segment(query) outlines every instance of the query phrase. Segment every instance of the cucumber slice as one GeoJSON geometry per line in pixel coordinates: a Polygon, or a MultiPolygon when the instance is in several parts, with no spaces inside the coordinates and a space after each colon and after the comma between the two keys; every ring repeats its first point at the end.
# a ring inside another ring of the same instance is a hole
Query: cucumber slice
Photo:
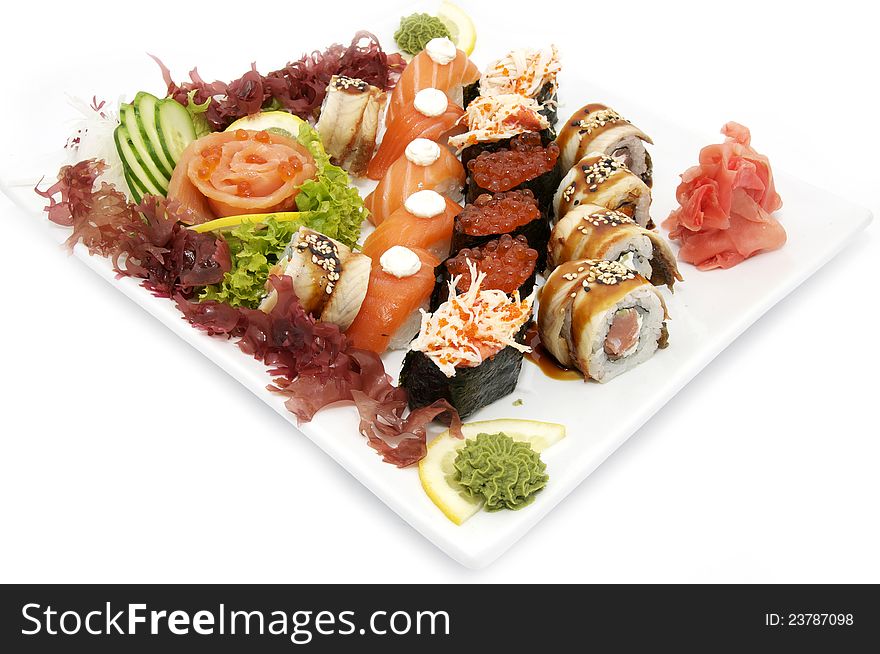
{"type": "Polygon", "coordinates": [[[158,102],[157,107],[157,122],[159,135],[170,158],[176,164],[179,160],[181,155],[188,145],[197,138],[192,119],[187,109],[170,97],[158,102]]]}
{"type": "Polygon", "coordinates": [[[159,187],[153,178],[145,169],[139,155],[134,148],[130,133],[123,122],[114,130],[114,138],[117,150],[121,159],[133,195],[153,194],[159,196],[164,196],[168,187],[159,187]]]}
{"type": "Polygon", "coordinates": [[[144,92],[139,92],[132,103],[137,120],[137,124],[146,144],[150,150],[150,154],[159,170],[170,180],[176,162],[171,157],[166,148],[158,128],[158,115],[157,106],[160,100],[154,95],[144,92]]]}
{"type": "Polygon", "coordinates": [[[460,525],[475,514],[482,508],[483,502],[468,496],[455,479],[454,461],[460,449],[464,447],[468,439],[474,438],[481,433],[493,434],[504,433],[514,440],[527,442],[538,453],[558,442],[566,436],[566,427],[560,424],[518,419],[496,419],[462,424],[463,439],[454,438],[448,430],[439,435],[429,444],[426,456],[419,463],[419,477],[425,492],[435,505],[456,525],[460,525]]]}
{"type": "Polygon", "coordinates": [[[128,138],[134,151],[137,155],[143,169],[155,186],[163,190],[163,196],[170,180],[170,175],[166,175],[156,164],[155,155],[140,128],[134,106],[130,104],[122,104],[120,108],[120,115],[121,123],[126,127],[128,138]]]}

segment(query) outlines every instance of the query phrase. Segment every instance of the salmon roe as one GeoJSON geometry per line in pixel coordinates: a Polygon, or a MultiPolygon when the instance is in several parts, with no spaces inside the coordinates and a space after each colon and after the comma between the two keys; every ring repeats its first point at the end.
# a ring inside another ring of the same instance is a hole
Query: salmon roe
{"type": "Polygon", "coordinates": [[[483,236],[508,233],[541,217],[540,209],[532,191],[525,189],[493,194],[480,194],[473,203],[466,205],[456,219],[464,233],[473,236],[483,236]]]}
{"type": "Polygon", "coordinates": [[[244,141],[249,139],[249,134],[246,130],[242,129],[237,129],[234,134],[235,139],[240,141],[244,141]]]}
{"type": "Polygon", "coordinates": [[[264,143],[270,143],[270,136],[268,132],[264,130],[260,130],[262,131],[257,132],[254,138],[257,142],[264,143]]]}
{"type": "Polygon", "coordinates": [[[544,148],[539,133],[530,132],[513,137],[508,148],[504,148],[494,151],[485,151],[466,163],[472,178],[479,187],[494,192],[507,191],[552,170],[555,166],[560,152],[559,147],[554,141],[544,148]]]}
{"type": "Polygon", "coordinates": [[[250,154],[245,157],[245,162],[251,164],[264,164],[268,161],[263,157],[257,154],[250,154]]]}
{"type": "Polygon", "coordinates": [[[253,192],[251,187],[251,183],[245,180],[238,182],[237,187],[237,195],[240,197],[251,197],[253,192]]]}
{"type": "Polygon", "coordinates": [[[486,289],[497,289],[509,294],[521,287],[533,274],[539,253],[530,247],[525,237],[521,235],[514,237],[505,233],[499,239],[490,241],[479,248],[463,249],[454,257],[446,261],[445,265],[451,277],[461,275],[456,287],[462,294],[470,287],[471,279],[467,261],[476,265],[478,271],[487,274],[481,288],[486,289]]]}

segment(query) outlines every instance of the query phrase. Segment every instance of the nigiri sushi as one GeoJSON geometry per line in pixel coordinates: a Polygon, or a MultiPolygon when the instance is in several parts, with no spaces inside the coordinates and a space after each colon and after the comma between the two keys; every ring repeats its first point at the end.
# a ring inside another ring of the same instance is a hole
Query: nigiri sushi
{"type": "Polygon", "coordinates": [[[419,92],[414,100],[398,111],[394,119],[387,121],[387,128],[381,144],[367,168],[367,175],[370,179],[381,180],[393,163],[404,154],[405,149],[412,140],[420,137],[436,141],[444,145],[443,137],[458,130],[457,124],[464,111],[436,89],[430,88],[419,92]]]}
{"type": "MultiPolygon", "coordinates": [[[[306,227],[301,227],[294,235],[283,257],[272,270],[273,274],[291,276],[298,301],[308,313],[321,320],[339,325],[344,331],[355,318],[367,293],[371,262],[367,256],[354,252],[344,244],[306,227]]],[[[262,311],[269,312],[277,303],[277,292],[271,291],[259,306],[262,311]]]]}
{"type": "Polygon", "coordinates": [[[391,123],[400,109],[409,106],[419,91],[428,88],[435,88],[446,93],[452,102],[460,107],[463,103],[462,89],[478,80],[480,76],[479,69],[471,62],[463,51],[456,49],[455,45],[447,38],[438,38],[430,40],[424,49],[406,67],[395,87],[390,100],[386,122],[391,123]]]}
{"type": "Polygon", "coordinates": [[[367,293],[359,312],[346,333],[355,347],[381,353],[389,349],[404,349],[418,332],[421,321],[420,309],[427,309],[435,284],[435,269],[440,260],[425,250],[394,245],[373,260],[367,293]]]}
{"type": "Polygon", "coordinates": [[[462,189],[465,179],[464,167],[448,148],[442,147],[434,141],[422,138],[416,138],[407,145],[403,155],[393,163],[374,191],[365,198],[365,206],[370,211],[369,218],[374,225],[379,225],[386,217],[399,208],[410,195],[421,190],[431,189],[456,201],[462,199],[462,189]]]}
{"type": "Polygon", "coordinates": [[[379,121],[379,113],[385,103],[386,95],[382,90],[359,79],[333,75],[327,87],[327,93],[321,107],[320,118],[316,126],[326,150],[332,161],[355,176],[363,176],[375,148],[379,121]]]}
{"type": "Polygon", "coordinates": [[[448,257],[455,218],[463,209],[460,205],[432,190],[424,190],[411,195],[402,206],[385,219],[366,239],[363,248],[364,254],[375,259],[393,245],[424,248],[442,260],[448,257]]]}

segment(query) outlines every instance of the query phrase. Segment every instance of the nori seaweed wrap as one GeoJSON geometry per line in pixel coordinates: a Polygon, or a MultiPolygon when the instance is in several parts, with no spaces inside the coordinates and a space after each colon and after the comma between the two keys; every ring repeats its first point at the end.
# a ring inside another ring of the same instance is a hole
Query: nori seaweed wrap
{"type": "Polygon", "coordinates": [[[468,204],[455,219],[452,236],[451,251],[454,255],[464,248],[473,248],[484,244],[505,234],[524,236],[530,247],[538,252],[538,268],[542,270],[546,260],[546,252],[550,234],[550,228],[546,212],[541,210],[531,190],[523,189],[501,193],[479,195],[472,203],[468,204]]]}
{"type": "Polygon", "coordinates": [[[430,358],[420,351],[409,351],[405,356],[400,376],[399,384],[407,390],[410,409],[414,409],[428,405],[439,399],[446,399],[458,412],[461,418],[465,418],[479,409],[513,392],[517,384],[524,354],[509,345],[476,367],[459,367],[453,377],[446,377],[430,358]]]}

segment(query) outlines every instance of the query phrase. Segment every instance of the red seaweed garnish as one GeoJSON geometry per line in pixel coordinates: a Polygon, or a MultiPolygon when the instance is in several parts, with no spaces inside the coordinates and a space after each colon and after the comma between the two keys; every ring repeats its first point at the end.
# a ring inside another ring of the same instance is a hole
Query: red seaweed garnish
{"type": "Polygon", "coordinates": [[[406,414],[407,396],[405,389],[393,385],[380,357],[375,353],[354,348],[336,325],[317,321],[303,310],[296,296],[291,277],[271,276],[269,282],[279,298],[269,313],[246,308],[233,308],[218,302],[194,303],[179,295],[174,298],[189,323],[212,334],[222,334],[238,338],[238,345],[241,350],[266,364],[273,379],[268,389],[286,397],[285,406],[303,423],[309,422],[319,410],[340,402],[353,402],[360,415],[359,430],[386,462],[402,468],[417,463],[426,453],[426,425],[442,414],[446,414],[454,433],[460,436],[460,420],[454,408],[444,400],[406,414]]]}
{"type": "Polygon", "coordinates": [[[102,161],[92,159],[61,168],[57,182],[44,191],[36,188],[36,192],[50,202],[45,208],[51,221],[73,229],[65,244],[70,250],[81,241],[91,254],[111,258],[117,274],[144,279],[143,285],[157,295],[170,297],[175,291],[189,296],[195,288],[221,281],[225,272],[231,269],[230,251],[224,240],[208,233],[200,234],[188,229],[184,222],[192,222],[192,215],[176,202],[147,195],[139,205],[133,205],[111,184],[97,180],[107,165],[102,161]]]}
{"type": "Polygon", "coordinates": [[[359,79],[387,91],[393,88],[407,64],[399,54],[388,54],[383,51],[377,37],[368,31],[358,31],[348,46],[334,44],[323,51],[315,51],[264,76],[257,71],[255,64],[241,77],[229,83],[219,81],[205,82],[195,68],[189,73],[190,81],[179,83],[174,82],[168,68],[157,58],[153,57],[161,68],[169,96],[186,106],[189,94],[194,91],[193,102],[199,104],[211,100],[204,115],[213,130],[220,131],[239,118],[255,113],[268,106],[281,107],[304,119],[315,116],[323,101],[328,83],[333,75],[343,75],[359,79]]]}

